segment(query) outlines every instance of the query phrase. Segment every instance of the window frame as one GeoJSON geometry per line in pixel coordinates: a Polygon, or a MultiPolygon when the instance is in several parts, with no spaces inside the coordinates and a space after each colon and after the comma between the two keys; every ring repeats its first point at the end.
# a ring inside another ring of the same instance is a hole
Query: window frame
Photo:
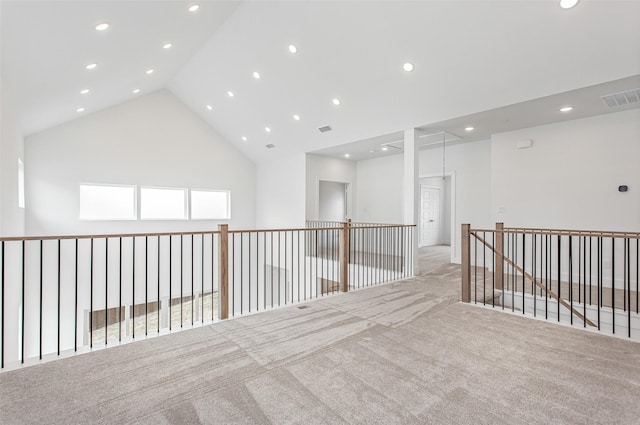
{"type": "Polygon", "coordinates": [[[138,193],[136,185],[119,184],[101,183],[80,183],[78,187],[78,192],[79,196],[78,201],[78,221],[136,221],[138,218],[138,193]],[[110,218],[104,217],[90,218],[82,216],[82,186],[97,187],[122,188],[132,189],[133,201],[133,212],[132,216],[125,218],[110,218]]]}
{"type": "Polygon", "coordinates": [[[197,221],[209,221],[213,220],[218,221],[231,220],[231,190],[227,189],[191,188],[189,192],[189,219],[197,221]],[[193,195],[194,190],[196,192],[222,193],[226,193],[226,214],[224,218],[193,218],[193,195]]]}
{"type": "Polygon", "coordinates": [[[189,188],[185,187],[152,186],[142,186],[142,184],[139,188],[139,212],[138,217],[140,221],[182,221],[189,220],[190,215],[189,206],[189,195],[190,193],[189,188]],[[146,218],[142,216],[143,212],[144,203],[142,191],[146,189],[155,190],[176,191],[180,191],[184,194],[183,203],[183,216],[179,218],[146,218]]]}

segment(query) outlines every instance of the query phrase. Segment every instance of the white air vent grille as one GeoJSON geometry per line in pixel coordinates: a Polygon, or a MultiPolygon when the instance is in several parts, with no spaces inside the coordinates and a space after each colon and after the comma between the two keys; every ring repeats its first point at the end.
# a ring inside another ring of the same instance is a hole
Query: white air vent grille
{"type": "Polygon", "coordinates": [[[605,104],[610,108],[618,107],[627,105],[640,103],[640,88],[636,89],[630,90],[623,92],[607,95],[601,97],[605,104]]]}
{"type": "Polygon", "coordinates": [[[329,125],[325,125],[327,126],[319,127],[318,129],[321,133],[328,132],[328,131],[332,131],[332,129],[329,125]]]}

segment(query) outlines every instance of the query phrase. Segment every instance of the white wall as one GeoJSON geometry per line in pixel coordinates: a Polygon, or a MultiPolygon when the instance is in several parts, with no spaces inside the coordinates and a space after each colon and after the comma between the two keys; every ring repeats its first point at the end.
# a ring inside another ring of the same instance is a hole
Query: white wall
{"type": "Polygon", "coordinates": [[[295,154],[276,160],[259,164],[257,170],[257,228],[299,228],[305,226],[305,154],[295,154]]]}
{"type": "MultiPolygon", "coordinates": [[[[461,224],[470,223],[475,227],[493,226],[490,220],[491,160],[491,141],[481,141],[450,146],[446,147],[446,174],[452,177],[452,196],[455,196],[455,222],[452,224],[456,234],[451,241],[455,261],[460,261],[459,246],[461,224]]],[[[361,161],[357,165],[358,189],[357,199],[358,207],[357,220],[396,223],[402,222],[402,187],[403,165],[402,155],[394,155],[386,157],[361,161]]],[[[442,148],[435,148],[420,151],[419,164],[421,178],[442,175],[442,148]]]]}
{"type": "MultiPolygon", "coordinates": [[[[0,217],[0,236],[19,236],[25,233],[25,210],[18,207],[18,158],[24,159],[24,139],[17,122],[10,107],[11,103],[5,92],[2,92],[1,102],[0,149],[0,186],[1,190],[0,217]]],[[[25,168],[29,169],[29,164],[25,160],[25,168]]]]}
{"type": "Polygon", "coordinates": [[[403,193],[402,189],[403,165],[403,155],[392,155],[390,156],[368,160],[358,161],[357,168],[358,191],[356,196],[357,210],[356,216],[357,221],[383,223],[403,223],[403,193]]]}
{"type": "Polygon", "coordinates": [[[319,220],[319,181],[330,181],[343,183],[347,183],[347,217],[354,219],[354,212],[356,211],[357,181],[357,171],[356,162],[310,154],[306,154],[306,218],[309,220],[319,220]]]}
{"type": "Polygon", "coordinates": [[[510,226],[579,229],[640,231],[640,109],[492,135],[492,221],[501,221],[510,226]],[[524,139],[533,139],[533,146],[528,149],[516,149],[516,142],[524,139]],[[629,185],[629,191],[625,193],[618,192],[618,185],[629,185]],[[504,208],[504,213],[499,213],[497,208],[504,208]]]}
{"type": "Polygon", "coordinates": [[[75,234],[158,231],[203,230],[217,228],[218,221],[82,221],[78,220],[79,204],[79,183],[129,184],[143,186],[206,188],[231,190],[231,220],[224,220],[233,228],[253,228],[255,224],[255,165],[196,116],[168,91],[161,90],[123,104],[86,116],[52,129],[27,137],[25,144],[26,161],[27,233],[32,234],[75,234]]]}
{"type": "MultiPolygon", "coordinates": [[[[453,226],[455,233],[451,241],[452,251],[456,262],[460,262],[460,252],[461,224],[470,223],[475,228],[495,227],[491,222],[490,206],[491,194],[491,170],[493,166],[491,156],[491,144],[489,140],[468,143],[463,143],[446,147],[445,160],[445,172],[452,174],[452,196],[454,197],[455,219],[453,226]]],[[[420,177],[442,175],[442,147],[424,150],[420,152],[420,177]]]]}

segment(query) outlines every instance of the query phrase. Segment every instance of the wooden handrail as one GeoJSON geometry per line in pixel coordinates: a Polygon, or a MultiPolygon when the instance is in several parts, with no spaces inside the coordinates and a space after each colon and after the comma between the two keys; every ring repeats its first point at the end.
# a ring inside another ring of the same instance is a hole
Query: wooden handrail
{"type": "MultiPolygon", "coordinates": [[[[169,232],[134,233],[102,234],[66,235],[52,236],[24,236],[0,237],[0,241],[10,242],[31,241],[89,239],[120,238],[133,238],[165,236],[203,235],[216,234],[220,234],[220,230],[202,230],[200,231],[169,232]]],[[[260,229],[238,230],[228,230],[229,234],[240,233],[273,232],[300,231],[343,230],[342,226],[338,227],[323,227],[301,228],[260,229]]],[[[374,225],[358,228],[377,228],[400,227],[414,227],[417,225],[403,225],[405,224],[388,225],[374,225]]]]}
{"type": "MultiPolygon", "coordinates": [[[[544,286],[523,269],[516,264],[510,259],[502,254],[497,252],[497,250],[481,237],[473,232],[471,234],[488,248],[493,251],[498,258],[502,259],[527,278],[533,282],[538,288],[542,289],[562,305],[574,314],[581,320],[593,327],[597,327],[594,323],[587,319],[564,300],[558,297],[558,295],[544,286]]],[[[524,294],[524,285],[523,287],[523,296],[524,294]]]]}
{"type": "Polygon", "coordinates": [[[4,237],[0,237],[0,241],[12,242],[21,241],[57,240],[84,239],[120,238],[145,237],[168,236],[193,235],[200,235],[219,234],[220,232],[216,230],[211,230],[209,231],[170,232],[137,233],[123,234],[96,234],[74,235],[50,236],[26,236],[4,237]]]}
{"type": "Polygon", "coordinates": [[[528,228],[510,228],[504,227],[503,230],[491,229],[472,229],[469,231],[473,234],[480,233],[499,233],[532,234],[557,235],[562,236],[613,237],[623,237],[635,239],[640,237],[640,232],[607,231],[568,230],[562,229],[550,229],[528,228]]]}

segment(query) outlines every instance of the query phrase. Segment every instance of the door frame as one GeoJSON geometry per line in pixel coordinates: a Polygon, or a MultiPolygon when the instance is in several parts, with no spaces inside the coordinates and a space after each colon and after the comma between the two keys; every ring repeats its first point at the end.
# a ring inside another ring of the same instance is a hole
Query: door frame
{"type": "MultiPolygon", "coordinates": [[[[451,245],[450,254],[450,261],[455,264],[456,260],[456,253],[460,242],[457,236],[457,228],[458,226],[455,219],[456,217],[456,174],[455,170],[444,172],[444,177],[451,177],[450,210],[450,221],[451,225],[450,234],[451,245]]],[[[442,177],[443,173],[436,173],[424,174],[420,173],[418,179],[427,178],[442,177]]],[[[421,213],[422,215],[421,194],[418,201],[420,203],[419,208],[420,215],[421,213]]]]}

